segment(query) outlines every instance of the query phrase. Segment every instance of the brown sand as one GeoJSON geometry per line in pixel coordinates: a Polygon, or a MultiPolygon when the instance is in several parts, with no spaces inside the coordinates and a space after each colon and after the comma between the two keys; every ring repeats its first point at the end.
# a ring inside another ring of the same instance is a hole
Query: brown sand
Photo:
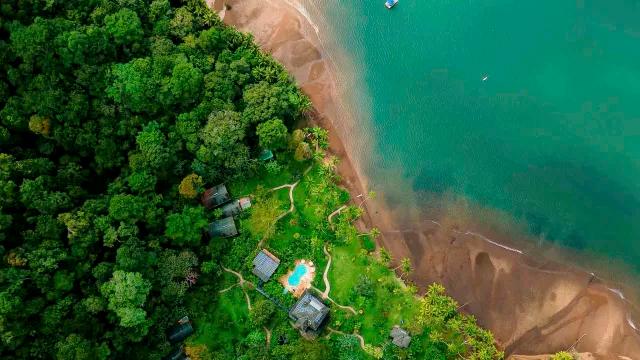
{"type": "MultiPolygon", "coordinates": [[[[367,201],[364,221],[382,230],[381,244],[390,250],[395,259],[409,257],[416,268],[410,278],[422,288],[433,282],[441,282],[466,311],[476,316],[480,324],[493,332],[499,345],[514,359],[548,359],[547,354],[573,347],[584,354],[584,359],[640,359],[640,335],[629,325],[630,307],[601,282],[585,272],[535,257],[527,256],[493,244],[477,236],[462,232],[464,222],[454,216],[443,216],[437,223],[425,221],[420,212],[386,208],[383,201],[367,201]],[[528,358],[513,354],[535,355],[528,358]]],[[[344,146],[350,144],[350,133],[356,125],[341,112],[337,75],[313,27],[302,14],[282,0],[227,0],[228,9],[221,4],[222,0],[211,0],[211,5],[218,10],[226,23],[253,34],[258,44],[282,63],[293,75],[299,85],[312,101],[315,108],[314,120],[330,130],[331,151],[342,159],[339,171],[346,185],[355,197],[366,192],[366,179],[349,156],[354,150],[344,146]]]]}

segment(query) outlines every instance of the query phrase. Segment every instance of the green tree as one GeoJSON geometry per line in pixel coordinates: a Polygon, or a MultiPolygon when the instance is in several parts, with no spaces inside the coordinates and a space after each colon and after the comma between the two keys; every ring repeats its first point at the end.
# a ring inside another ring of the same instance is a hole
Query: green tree
{"type": "Polygon", "coordinates": [[[170,25],[171,33],[175,36],[182,38],[193,31],[193,24],[194,18],[192,12],[186,7],[182,7],[175,10],[175,14],[171,20],[170,25]]]}
{"type": "Polygon", "coordinates": [[[45,136],[48,136],[50,132],[50,127],[51,127],[49,118],[33,115],[30,119],[28,124],[29,128],[33,133],[45,136]]]}
{"type": "Polygon", "coordinates": [[[254,305],[250,311],[250,319],[253,326],[257,328],[261,328],[263,326],[267,326],[269,322],[275,313],[276,309],[274,304],[270,301],[266,300],[262,300],[254,304],[254,305]]]}
{"type": "Polygon", "coordinates": [[[313,153],[308,143],[304,142],[300,142],[297,146],[295,150],[294,155],[295,160],[299,161],[303,161],[311,159],[313,153]]]}
{"type": "Polygon", "coordinates": [[[555,354],[551,357],[551,360],[574,360],[575,358],[571,353],[564,351],[562,351],[555,354]]]}
{"type": "Polygon", "coordinates": [[[203,184],[203,180],[201,176],[192,173],[183,178],[179,186],[179,192],[181,196],[188,199],[192,199],[196,197],[202,190],[203,184]]]}
{"type": "Polygon", "coordinates": [[[110,351],[107,345],[103,343],[97,346],[86,339],[77,334],[70,334],[63,340],[59,341],[56,345],[57,352],[56,357],[61,360],[103,360],[108,358],[110,354],[110,351]]]}
{"type": "Polygon", "coordinates": [[[356,297],[359,296],[366,298],[372,298],[375,294],[374,284],[370,277],[366,275],[362,274],[358,277],[358,280],[352,290],[353,293],[356,297]]]}
{"type": "Polygon", "coordinates": [[[203,88],[203,76],[201,71],[190,63],[185,61],[179,61],[173,68],[171,77],[169,81],[169,86],[175,102],[190,103],[197,101],[203,88]]]}
{"type": "Polygon", "coordinates": [[[140,19],[135,11],[125,8],[124,8],[111,15],[106,16],[104,21],[106,30],[113,38],[117,44],[128,45],[142,40],[144,33],[142,29],[142,25],[140,19]]]}
{"type": "Polygon", "coordinates": [[[209,154],[215,157],[224,157],[228,149],[243,141],[245,137],[245,126],[242,122],[239,113],[231,111],[223,111],[210,114],[206,125],[203,129],[200,136],[209,154]]]}
{"type": "Polygon", "coordinates": [[[409,258],[405,258],[401,259],[400,269],[403,275],[404,276],[408,276],[413,270],[413,268],[411,262],[409,258]]]}
{"type": "Polygon", "coordinates": [[[204,213],[204,208],[200,206],[194,207],[187,207],[189,206],[183,208],[181,213],[170,214],[166,220],[166,225],[165,236],[171,239],[174,244],[179,245],[196,245],[200,243],[204,230],[208,224],[207,220],[204,213]]]}
{"type": "Polygon", "coordinates": [[[245,122],[251,124],[258,124],[265,121],[276,118],[282,119],[287,117],[291,118],[292,113],[292,105],[289,101],[288,95],[286,90],[279,86],[274,86],[264,81],[257,84],[248,86],[243,95],[243,99],[246,105],[243,115],[245,122]]]}
{"type": "Polygon", "coordinates": [[[132,191],[141,194],[148,192],[153,192],[157,183],[157,178],[153,175],[147,172],[143,171],[136,171],[130,175],[127,179],[128,184],[132,191]]]}
{"type": "Polygon", "coordinates": [[[112,66],[111,72],[113,80],[105,92],[117,103],[124,105],[133,111],[138,112],[146,111],[153,112],[159,107],[153,100],[157,92],[157,82],[149,76],[154,72],[151,60],[148,58],[138,58],[124,64],[118,63],[112,66]]]}
{"type": "Polygon", "coordinates": [[[168,164],[171,157],[165,136],[157,122],[149,122],[136,137],[136,142],[141,155],[144,168],[154,169],[156,170],[165,168],[168,164]]]}
{"type": "Polygon", "coordinates": [[[114,311],[120,320],[119,324],[124,327],[129,327],[148,326],[146,318],[146,312],[143,308],[151,288],[149,281],[145,280],[140,273],[128,272],[119,270],[114,272],[111,279],[100,287],[101,294],[107,299],[109,310],[114,311]]]}
{"type": "Polygon", "coordinates": [[[286,146],[287,136],[287,129],[282,120],[278,119],[272,119],[274,120],[269,120],[258,125],[256,132],[258,136],[260,146],[267,149],[271,149],[275,150],[283,148],[286,146]]]}
{"type": "Polygon", "coordinates": [[[132,221],[134,222],[143,218],[146,207],[147,201],[143,198],[128,194],[119,194],[114,196],[113,196],[109,202],[109,214],[114,220],[123,221],[132,221]]]}

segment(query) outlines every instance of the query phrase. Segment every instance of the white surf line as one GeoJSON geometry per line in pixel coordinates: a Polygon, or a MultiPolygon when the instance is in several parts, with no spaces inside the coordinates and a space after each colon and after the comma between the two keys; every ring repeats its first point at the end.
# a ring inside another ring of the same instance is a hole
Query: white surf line
{"type": "Polygon", "coordinates": [[[607,287],[607,289],[617,295],[621,300],[625,301],[627,300],[623,293],[620,289],[607,287]]]}
{"type": "Polygon", "coordinates": [[[639,330],[637,326],[632,320],[629,314],[627,314],[627,318],[626,319],[628,324],[629,324],[637,333],[639,330]]]}
{"type": "MultiPolygon", "coordinates": [[[[460,234],[467,235],[471,235],[479,238],[494,245],[509,251],[514,252],[520,254],[524,254],[524,252],[518,249],[507,246],[499,243],[488,238],[481,234],[470,231],[462,232],[457,230],[453,230],[453,232],[460,234]]],[[[430,219],[426,219],[426,221],[428,221],[441,227],[443,225],[437,221],[430,219]]]]}
{"type": "MultiPolygon", "coordinates": [[[[304,5],[298,0],[284,0],[284,2],[294,9],[305,18],[307,22],[311,25],[315,32],[319,44],[322,51],[323,59],[327,59],[329,63],[331,69],[336,71],[328,71],[328,73],[331,78],[332,82],[336,87],[340,85],[339,79],[337,77],[338,68],[337,63],[334,58],[332,53],[328,51],[325,46],[325,43],[320,35],[320,31],[318,25],[313,21],[311,16],[304,5]]],[[[320,12],[314,4],[313,2],[309,2],[310,6],[313,6],[316,11],[320,12]]],[[[344,107],[344,103],[340,103],[339,106],[344,107]]],[[[339,97],[333,96],[337,99],[339,97]]]]}
{"type": "Polygon", "coordinates": [[[524,252],[518,249],[512,248],[492,240],[478,233],[468,231],[463,234],[465,235],[472,235],[480,238],[487,242],[488,242],[494,245],[513,252],[520,254],[524,254],[524,252]]]}
{"type": "Polygon", "coordinates": [[[289,0],[285,0],[286,3],[300,13],[314,29],[316,34],[319,34],[319,28],[313,21],[310,15],[305,7],[300,3],[293,1],[289,0]]]}
{"type": "MultiPolygon", "coordinates": [[[[524,255],[524,252],[518,249],[507,246],[499,243],[486,237],[481,234],[470,231],[463,232],[456,230],[451,230],[455,233],[465,235],[471,235],[479,238],[493,245],[509,251],[524,255]]],[[[395,230],[387,231],[387,233],[400,233],[417,231],[414,229],[407,229],[403,230],[395,230]]],[[[441,227],[442,226],[439,222],[429,219],[424,220],[428,221],[437,225],[441,227]]]]}

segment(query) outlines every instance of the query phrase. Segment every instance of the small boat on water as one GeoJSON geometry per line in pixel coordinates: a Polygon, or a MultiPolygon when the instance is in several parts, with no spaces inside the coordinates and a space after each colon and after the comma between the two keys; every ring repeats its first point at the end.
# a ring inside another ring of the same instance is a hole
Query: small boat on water
{"type": "Polygon", "coordinates": [[[388,9],[390,9],[396,5],[399,1],[400,0],[386,0],[385,5],[388,9]]]}

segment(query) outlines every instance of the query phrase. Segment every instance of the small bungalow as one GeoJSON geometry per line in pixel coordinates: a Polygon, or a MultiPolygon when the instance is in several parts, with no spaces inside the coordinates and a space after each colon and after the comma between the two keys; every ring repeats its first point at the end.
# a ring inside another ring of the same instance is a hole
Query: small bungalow
{"type": "Polygon", "coordinates": [[[209,224],[208,232],[211,237],[232,237],[238,235],[238,231],[235,224],[233,217],[229,216],[215,221],[209,224]]]}
{"type": "Polygon", "coordinates": [[[169,331],[168,338],[170,342],[175,343],[182,341],[195,332],[188,317],[186,316],[178,320],[178,325],[174,327],[169,331]]]}
{"type": "Polygon", "coordinates": [[[185,360],[189,359],[185,353],[183,348],[179,346],[179,348],[174,349],[171,353],[163,358],[163,360],[185,360]]]}
{"type": "Polygon", "coordinates": [[[262,249],[256,256],[253,261],[253,273],[263,282],[267,282],[273,274],[279,265],[280,260],[266,249],[262,249]]]}
{"type": "Polygon", "coordinates": [[[203,205],[207,208],[214,208],[219,206],[231,200],[231,198],[225,185],[224,184],[220,184],[206,190],[203,195],[201,201],[203,205]]]}
{"type": "Polygon", "coordinates": [[[303,335],[312,336],[317,335],[320,328],[327,318],[329,313],[329,308],[318,298],[309,291],[307,290],[293,306],[289,312],[289,316],[294,322],[294,326],[301,331],[303,335]]]}
{"type": "Polygon", "coordinates": [[[272,151],[268,149],[263,149],[257,158],[261,161],[266,161],[270,160],[274,158],[274,155],[272,151]]]}
{"type": "Polygon", "coordinates": [[[235,200],[226,204],[221,207],[222,212],[224,216],[234,216],[247,209],[251,207],[251,199],[248,197],[244,197],[237,200],[235,200]]]}
{"type": "Polygon", "coordinates": [[[394,326],[390,333],[390,337],[392,338],[392,343],[399,347],[403,348],[407,348],[409,346],[411,339],[411,337],[407,331],[403,329],[396,325],[397,326],[394,326]]]}

